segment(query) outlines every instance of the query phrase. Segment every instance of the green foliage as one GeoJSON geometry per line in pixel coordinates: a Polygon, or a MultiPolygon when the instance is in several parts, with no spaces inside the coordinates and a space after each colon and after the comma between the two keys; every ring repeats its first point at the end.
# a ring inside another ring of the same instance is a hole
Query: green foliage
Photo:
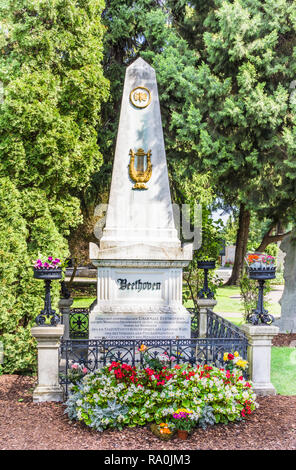
{"type": "MultiPolygon", "coordinates": [[[[0,4],[0,80],[4,88],[4,95],[0,105],[0,318],[0,334],[4,343],[4,371],[10,373],[34,370],[36,363],[35,343],[30,334],[30,327],[43,306],[44,292],[43,282],[33,279],[32,262],[41,254],[45,256],[53,255],[64,260],[69,254],[66,236],[81,220],[79,193],[84,190],[94,169],[101,165],[102,157],[97,144],[97,127],[100,122],[101,102],[107,98],[108,86],[102,70],[102,38],[104,30],[100,17],[103,6],[102,0],[13,0],[0,4]]],[[[59,283],[53,282],[53,307],[57,308],[59,283]]]]}
{"type": "MultiPolygon", "coordinates": [[[[197,295],[199,291],[203,288],[204,280],[204,270],[197,267],[198,260],[199,260],[197,251],[193,254],[193,259],[188,267],[184,268],[183,273],[183,277],[184,281],[183,286],[183,300],[185,303],[191,300],[196,310],[198,310],[197,302],[197,295]]],[[[222,280],[218,276],[215,269],[208,271],[208,285],[210,289],[213,293],[215,299],[217,290],[222,284],[222,280]]]]}
{"type": "MultiPolygon", "coordinates": [[[[34,207],[34,198],[30,199],[30,205],[25,206],[26,197],[23,191],[17,190],[15,185],[7,178],[0,178],[0,298],[0,332],[4,345],[4,361],[3,368],[6,373],[22,372],[34,369],[36,361],[35,341],[30,334],[30,327],[33,326],[33,321],[43,306],[44,298],[44,287],[42,282],[33,279],[32,264],[42,249],[48,253],[54,253],[61,257],[67,256],[68,252],[66,241],[58,231],[50,215],[47,202],[43,199],[43,207],[34,207]],[[28,210],[30,210],[32,218],[27,218],[28,210]]],[[[58,284],[54,282],[53,291],[54,306],[57,307],[58,284]]]]}
{"type": "MultiPolygon", "coordinates": [[[[252,309],[256,309],[258,298],[258,285],[257,281],[249,278],[246,272],[244,272],[240,280],[239,285],[240,289],[240,293],[242,300],[244,311],[244,319],[246,320],[247,316],[252,313],[252,309]]],[[[271,291],[271,282],[267,280],[264,286],[264,296],[271,291]]],[[[265,308],[268,308],[269,303],[265,300],[264,304],[265,308]]]]}
{"type": "MultiPolygon", "coordinates": [[[[242,201],[248,209],[255,208],[260,218],[267,218],[273,221],[282,220],[295,215],[295,162],[292,156],[295,152],[295,101],[292,84],[295,77],[295,61],[296,47],[294,2],[270,0],[263,2],[259,0],[249,0],[225,1],[215,0],[211,2],[197,0],[188,2],[168,2],[171,6],[172,24],[186,40],[190,49],[199,55],[194,71],[193,99],[188,99],[185,91],[188,85],[184,83],[182,89],[185,102],[180,113],[177,109],[172,115],[171,126],[174,126],[179,137],[178,145],[186,151],[190,147],[194,150],[201,173],[210,171],[216,189],[230,205],[239,205],[242,201]]],[[[186,83],[186,72],[183,77],[186,83]]]]}
{"type": "Polygon", "coordinates": [[[203,407],[201,416],[198,423],[200,427],[204,430],[209,426],[214,425],[216,422],[215,418],[214,411],[213,407],[206,404],[204,407],[203,407]]]}

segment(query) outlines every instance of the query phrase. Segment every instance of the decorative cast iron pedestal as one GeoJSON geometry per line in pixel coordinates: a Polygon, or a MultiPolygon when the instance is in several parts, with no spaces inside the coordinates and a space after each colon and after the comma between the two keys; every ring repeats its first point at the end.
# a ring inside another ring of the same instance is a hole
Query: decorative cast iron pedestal
{"type": "Polygon", "coordinates": [[[197,297],[200,299],[206,299],[204,298],[213,299],[214,297],[214,293],[210,289],[208,285],[208,270],[211,269],[215,269],[215,261],[198,261],[197,267],[204,270],[204,284],[202,289],[198,292],[197,297]]]}
{"type": "Polygon", "coordinates": [[[56,311],[52,309],[51,304],[51,284],[52,280],[61,279],[62,275],[62,268],[48,269],[34,269],[34,278],[41,279],[45,281],[45,299],[44,308],[36,318],[35,321],[37,325],[41,326],[45,325],[46,318],[49,319],[50,317],[50,324],[55,327],[60,321],[60,316],[56,312],[56,311]]]}
{"type": "Polygon", "coordinates": [[[249,268],[249,278],[252,279],[257,280],[259,285],[258,288],[259,292],[257,305],[256,309],[253,309],[251,313],[247,316],[247,322],[257,326],[260,323],[269,325],[274,322],[274,317],[268,313],[268,311],[264,308],[263,304],[264,294],[264,285],[267,280],[275,278],[275,267],[268,268],[256,269],[249,268]]]}

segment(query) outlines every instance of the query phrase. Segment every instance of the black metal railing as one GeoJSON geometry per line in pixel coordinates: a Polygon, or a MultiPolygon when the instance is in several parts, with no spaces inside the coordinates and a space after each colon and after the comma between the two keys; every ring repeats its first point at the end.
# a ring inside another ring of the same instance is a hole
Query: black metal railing
{"type": "Polygon", "coordinates": [[[190,312],[191,316],[191,336],[192,338],[196,338],[199,337],[199,312],[195,309],[186,309],[190,312]]]}
{"type": "Polygon", "coordinates": [[[241,338],[247,340],[245,335],[240,328],[235,325],[229,321],[220,316],[209,309],[207,309],[207,331],[206,336],[209,338],[241,338]]]}
{"type": "Polygon", "coordinates": [[[214,365],[218,367],[223,367],[224,362],[223,357],[225,351],[238,351],[241,356],[246,358],[246,352],[247,344],[244,338],[240,337],[226,338],[209,338],[198,338],[171,340],[170,339],[158,340],[153,339],[129,340],[62,340],[61,345],[61,365],[60,369],[61,375],[60,383],[64,386],[66,397],[68,393],[69,379],[69,374],[74,364],[78,364],[91,372],[114,361],[118,361],[134,366],[144,367],[143,354],[137,350],[143,343],[148,348],[145,353],[155,358],[161,354],[166,353],[171,360],[170,366],[178,364],[187,363],[194,365],[214,365]]]}

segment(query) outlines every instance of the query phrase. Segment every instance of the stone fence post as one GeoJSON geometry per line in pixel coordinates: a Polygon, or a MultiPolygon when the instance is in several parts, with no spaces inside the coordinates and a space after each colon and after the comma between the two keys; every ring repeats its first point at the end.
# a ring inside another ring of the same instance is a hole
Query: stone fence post
{"type": "Polygon", "coordinates": [[[271,359],[272,338],[280,331],[278,327],[270,325],[259,325],[257,326],[249,324],[245,324],[241,326],[241,330],[244,332],[248,339],[248,351],[249,373],[250,379],[253,383],[254,392],[258,395],[276,395],[276,390],[270,381],[271,359]]]}
{"type": "Polygon", "coordinates": [[[63,401],[64,395],[62,386],[59,383],[59,352],[60,340],[64,333],[64,325],[58,325],[56,326],[38,326],[31,328],[31,334],[37,339],[38,357],[38,383],[33,393],[33,402],[63,401]]]}
{"type": "Polygon", "coordinates": [[[71,298],[61,298],[58,305],[60,314],[61,314],[62,319],[62,323],[64,326],[64,336],[63,336],[65,340],[69,340],[70,338],[70,324],[69,322],[70,308],[73,303],[73,299],[71,298]]]}
{"type": "Polygon", "coordinates": [[[207,333],[207,309],[213,309],[214,307],[217,303],[217,301],[213,299],[209,299],[205,298],[206,299],[196,299],[196,302],[198,306],[199,312],[199,337],[206,337],[207,333]]]}

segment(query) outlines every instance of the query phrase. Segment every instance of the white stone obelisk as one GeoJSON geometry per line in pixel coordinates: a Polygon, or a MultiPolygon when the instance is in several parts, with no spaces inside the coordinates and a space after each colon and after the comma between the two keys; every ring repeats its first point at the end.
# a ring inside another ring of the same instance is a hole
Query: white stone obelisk
{"type": "Polygon", "coordinates": [[[99,245],[90,243],[90,258],[94,265],[98,267],[98,289],[97,302],[90,314],[90,338],[130,339],[190,337],[190,315],[182,305],[182,268],[188,265],[192,257],[192,245],[188,244],[182,247],[175,227],[168,175],[156,77],[154,69],[140,58],[127,68],[123,93],[119,125],[113,167],[112,180],[105,227],[99,245]]]}

